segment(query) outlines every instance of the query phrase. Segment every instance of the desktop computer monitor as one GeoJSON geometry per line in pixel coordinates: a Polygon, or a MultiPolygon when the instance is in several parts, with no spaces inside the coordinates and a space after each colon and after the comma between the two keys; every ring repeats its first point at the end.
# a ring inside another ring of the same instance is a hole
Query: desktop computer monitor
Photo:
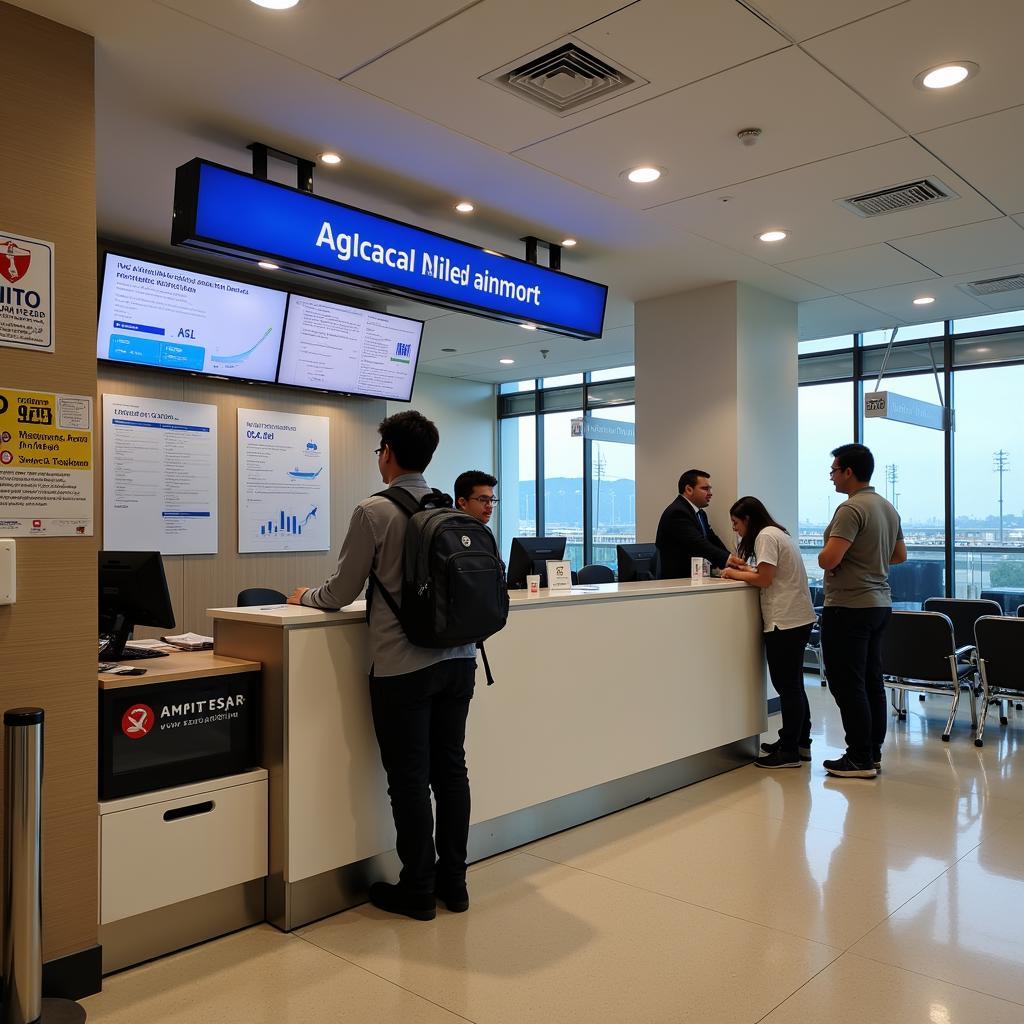
{"type": "Polygon", "coordinates": [[[129,552],[99,551],[98,580],[99,612],[99,636],[107,642],[100,651],[101,657],[108,661],[122,660],[125,655],[124,647],[135,625],[141,625],[171,628],[176,624],[168,590],[160,552],[129,552]]]}
{"type": "Polygon", "coordinates": [[[658,552],[655,543],[643,544],[617,545],[617,580],[621,583],[656,579],[658,575],[658,552]]]}
{"type": "Polygon", "coordinates": [[[541,587],[547,586],[546,567],[544,563],[548,560],[560,560],[564,558],[566,537],[523,537],[513,539],[507,569],[507,581],[509,589],[525,589],[527,575],[541,575],[541,587]]]}

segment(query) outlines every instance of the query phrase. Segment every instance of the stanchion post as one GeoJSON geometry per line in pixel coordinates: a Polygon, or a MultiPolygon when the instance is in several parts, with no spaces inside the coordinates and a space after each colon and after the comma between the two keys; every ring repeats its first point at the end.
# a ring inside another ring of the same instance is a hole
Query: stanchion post
{"type": "Polygon", "coordinates": [[[2,888],[3,910],[1,942],[3,986],[2,1024],[69,1024],[85,1021],[85,1010],[70,1000],[42,998],[41,849],[43,748],[44,711],[38,708],[17,708],[4,712],[5,766],[4,791],[4,846],[2,888]]]}

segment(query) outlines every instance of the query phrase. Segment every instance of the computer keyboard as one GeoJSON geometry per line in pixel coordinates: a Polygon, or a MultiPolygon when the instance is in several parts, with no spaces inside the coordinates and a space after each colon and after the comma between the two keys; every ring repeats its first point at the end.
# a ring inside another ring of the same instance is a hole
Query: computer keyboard
{"type": "MultiPolygon", "coordinates": [[[[124,652],[119,656],[118,662],[138,660],[168,656],[168,652],[163,651],[150,648],[143,648],[125,647],[124,652]]],[[[100,651],[101,657],[106,652],[100,651]]]]}

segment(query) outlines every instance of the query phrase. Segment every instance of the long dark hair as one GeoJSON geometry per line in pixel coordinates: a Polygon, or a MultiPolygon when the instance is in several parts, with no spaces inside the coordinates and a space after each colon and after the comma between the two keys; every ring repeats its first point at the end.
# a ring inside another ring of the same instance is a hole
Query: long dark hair
{"type": "Polygon", "coordinates": [[[751,496],[740,497],[731,507],[729,513],[731,517],[747,521],[747,529],[745,535],[739,539],[737,550],[740,557],[748,560],[754,552],[754,548],[757,537],[764,528],[774,526],[788,534],[784,527],[773,519],[764,505],[758,498],[751,496]]]}

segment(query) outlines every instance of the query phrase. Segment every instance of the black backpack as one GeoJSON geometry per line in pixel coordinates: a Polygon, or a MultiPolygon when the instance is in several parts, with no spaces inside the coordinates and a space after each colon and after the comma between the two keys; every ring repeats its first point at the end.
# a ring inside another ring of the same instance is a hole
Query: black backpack
{"type": "Polygon", "coordinates": [[[401,606],[371,570],[371,592],[378,589],[412,644],[434,649],[476,644],[481,651],[489,685],[493,682],[482,641],[504,628],[510,608],[504,566],[499,557],[496,541],[488,528],[468,514],[453,509],[450,497],[435,489],[419,500],[403,487],[391,487],[375,495],[389,499],[409,516],[405,538],[401,606]]]}

